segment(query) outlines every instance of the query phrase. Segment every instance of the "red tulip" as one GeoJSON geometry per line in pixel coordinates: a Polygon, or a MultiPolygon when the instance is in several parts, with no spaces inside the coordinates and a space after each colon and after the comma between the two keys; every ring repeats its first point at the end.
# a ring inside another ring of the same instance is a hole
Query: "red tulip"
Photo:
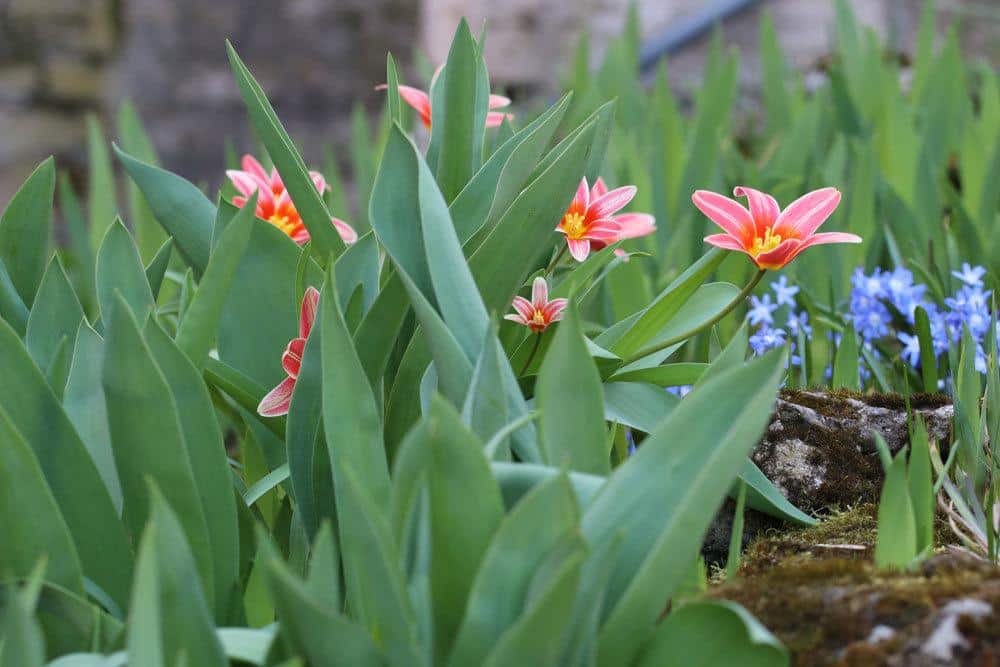
{"type": "Polygon", "coordinates": [[[564,298],[559,298],[549,301],[547,284],[544,278],[540,276],[534,279],[532,287],[532,300],[516,295],[511,306],[518,312],[505,315],[504,318],[526,326],[536,333],[542,332],[551,324],[562,319],[563,312],[569,302],[564,298]]]}
{"type": "MultiPolygon", "coordinates": [[[[233,198],[233,205],[242,208],[255,191],[259,193],[255,215],[279,228],[296,242],[301,245],[309,241],[310,235],[294,205],[276,169],[272,169],[269,175],[264,169],[260,162],[250,155],[244,155],[242,159],[243,170],[227,170],[227,175],[241,195],[233,198]]],[[[348,223],[333,216],[331,221],[345,243],[350,244],[357,240],[357,233],[348,223]]],[[[310,175],[318,191],[322,193],[329,187],[321,173],[310,170],[310,175]]]]}
{"type": "Polygon", "coordinates": [[[302,357],[305,345],[316,317],[320,294],[314,287],[307,287],[301,306],[298,337],[289,342],[282,356],[281,363],[288,377],[266,394],[259,404],[257,410],[261,416],[272,417],[284,415],[288,413],[293,390],[300,370],[302,357]]]}
{"type": "Polygon", "coordinates": [[[584,261],[592,250],[599,250],[620,240],[647,235],[655,231],[655,221],[652,215],[641,213],[615,214],[632,200],[636,192],[636,186],[625,186],[609,191],[600,177],[591,189],[585,177],[581,180],[575,197],[555,230],[566,236],[570,254],[578,261],[584,261]]]}
{"type": "Polygon", "coordinates": [[[747,197],[749,210],[734,200],[710,191],[698,190],[692,196],[693,203],[710,219],[727,233],[707,236],[705,242],[721,248],[743,252],[761,269],[781,269],[806,249],[815,245],[835,243],[861,243],[862,239],[854,234],[834,232],[828,233],[814,233],[838,207],[842,194],[834,188],[829,187],[810,192],[791,203],[783,211],[772,196],[744,186],[734,188],[734,197],[747,197]]]}

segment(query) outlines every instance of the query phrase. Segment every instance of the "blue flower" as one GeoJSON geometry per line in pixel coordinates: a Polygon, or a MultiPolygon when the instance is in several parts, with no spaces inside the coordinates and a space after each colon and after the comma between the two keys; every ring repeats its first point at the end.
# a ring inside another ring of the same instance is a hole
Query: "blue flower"
{"type": "Polygon", "coordinates": [[[914,285],[912,272],[902,267],[898,267],[891,273],[884,273],[883,276],[890,303],[912,323],[915,309],[922,303],[927,288],[926,285],[914,285]]]}
{"type": "Polygon", "coordinates": [[[858,267],[853,274],[851,280],[853,288],[852,292],[866,296],[871,299],[878,299],[885,298],[887,294],[883,281],[883,275],[880,269],[876,268],[870,277],[866,275],[862,267],[858,267]]]}
{"type": "Polygon", "coordinates": [[[756,355],[761,355],[768,350],[785,345],[786,335],[786,330],[763,327],[749,338],[749,343],[755,354],[756,355]]]}
{"type": "Polygon", "coordinates": [[[799,286],[788,285],[786,275],[781,275],[778,281],[771,284],[772,289],[776,295],[776,302],[778,306],[786,305],[790,307],[795,307],[794,297],[800,290],[799,286]]]}
{"type": "Polygon", "coordinates": [[[971,266],[967,261],[962,263],[961,271],[952,271],[951,274],[957,278],[966,285],[973,287],[983,287],[983,282],[982,278],[986,275],[986,269],[981,266],[971,266]]]}
{"type": "Polygon", "coordinates": [[[868,309],[853,313],[853,320],[854,328],[865,342],[878,339],[888,335],[891,321],[891,315],[885,305],[880,302],[873,302],[868,309]]]}
{"type": "Polygon", "coordinates": [[[812,333],[812,328],[809,324],[809,318],[807,310],[799,313],[790,312],[786,324],[789,334],[796,337],[800,329],[804,332],[807,337],[811,337],[812,333]]]}
{"type": "Polygon", "coordinates": [[[901,331],[898,335],[898,339],[904,346],[901,352],[901,356],[906,362],[910,366],[915,368],[919,366],[920,360],[920,347],[919,338],[915,335],[911,335],[901,331]]]}
{"type": "Polygon", "coordinates": [[[760,298],[751,295],[751,308],[748,313],[748,317],[751,325],[756,326],[762,324],[769,326],[773,324],[773,313],[779,308],[778,304],[771,303],[771,298],[769,294],[765,294],[760,298]]]}

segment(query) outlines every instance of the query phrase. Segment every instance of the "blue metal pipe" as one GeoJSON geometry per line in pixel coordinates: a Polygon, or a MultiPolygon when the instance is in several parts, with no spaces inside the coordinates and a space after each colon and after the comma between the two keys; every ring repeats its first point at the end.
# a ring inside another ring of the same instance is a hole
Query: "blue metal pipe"
{"type": "Polygon", "coordinates": [[[674,23],[658,35],[649,40],[643,47],[640,54],[640,71],[645,74],[651,71],[660,59],[676,52],[714,27],[714,25],[732,16],[749,9],[760,0],[718,0],[711,3],[687,17],[674,23]]]}

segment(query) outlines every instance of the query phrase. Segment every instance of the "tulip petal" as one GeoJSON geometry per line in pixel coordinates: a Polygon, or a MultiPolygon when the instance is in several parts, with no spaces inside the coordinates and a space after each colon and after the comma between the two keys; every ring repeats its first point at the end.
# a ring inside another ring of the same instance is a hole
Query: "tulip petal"
{"type": "Polygon", "coordinates": [[[637,190],[636,186],[624,186],[610,191],[596,199],[591,201],[588,210],[588,215],[597,218],[608,218],[625,206],[634,198],[637,190]]]}
{"type": "Polygon", "coordinates": [[[545,278],[541,276],[539,276],[534,279],[532,286],[532,297],[531,304],[533,308],[539,310],[543,309],[548,301],[548,287],[545,278]]]}
{"type": "Polygon", "coordinates": [[[290,378],[297,378],[300,370],[306,340],[302,338],[296,338],[290,342],[282,356],[281,361],[283,368],[290,378]]]}
{"type": "Polygon", "coordinates": [[[354,228],[346,222],[335,217],[332,217],[331,220],[344,243],[348,245],[355,243],[359,236],[354,228]]]}
{"type": "Polygon", "coordinates": [[[400,97],[408,104],[415,109],[425,124],[429,126],[431,115],[431,108],[430,99],[427,93],[423,91],[409,86],[399,85],[398,90],[400,97]]]}
{"type": "Polygon", "coordinates": [[[587,209],[590,199],[590,189],[586,177],[583,177],[579,185],[575,195],[570,205],[570,210],[573,211],[579,210],[582,214],[587,209]]]}
{"type": "Polygon", "coordinates": [[[744,186],[737,186],[734,190],[734,197],[747,197],[750,214],[754,221],[756,230],[756,236],[763,237],[767,228],[772,226],[780,214],[780,207],[774,197],[755,189],[744,186]]]}
{"type": "Polygon", "coordinates": [[[591,246],[590,240],[586,239],[580,239],[576,240],[567,238],[568,247],[570,253],[573,258],[580,262],[582,262],[586,260],[590,252],[591,246]]]}
{"type": "Polygon", "coordinates": [[[753,219],[748,210],[737,202],[722,195],[707,190],[698,190],[692,196],[692,201],[699,210],[725,231],[745,246],[750,238],[754,237],[756,229],[753,219]]]}
{"type": "Polygon", "coordinates": [[[739,240],[728,234],[715,234],[704,237],[704,242],[723,249],[739,251],[745,251],[744,247],[739,240]]]}
{"type": "Polygon", "coordinates": [[[310,241],[311,237],[307,229],[303,226],[298,229],[291,235],[291,239],[298,245],[303,245],[309,241],[310,241]]]}
{"type": "Polygon", "coordinates": [[[861,237],[854,234],[839,232],[830,232],[814,234],[805,239],[797,249],[790,261],[807,248],[817,245],[840,243],[848,243],[857,244],[863,241],[861,237]]]}
{"type": "Polygon", "coordinates": [[[553,322],[561,320],[564,311],[568,304],[568,300],[565,298],[558,298],[548,302],[542,311],[544,317],[547,322],[553,322]]]}
{"type": "Polygon", "coordinates": [[[265,395],[258,406],[257,411],[259,415],[266,417],[274,417],[284,415],[288,413],[291,399],[296,380],[289,377],[284,380],[265,395]]]}
{"type": "Polygon", "coordinates": [[[259,161],[253,156],[249,154],[245,154],[242,158],[241,165],[245,171],[262,182],[268,182],[269,176],[259,161]]]}
{"type": "Polygon", "coordinates": [[[781,212],[774,224],[774,233],[785,237],[794,235],[800,238],[805,238],[811,235],[833,212],[837,207],[841,198],[841,194],[836,188],[828,187],[808,193],[793,202],[781,212]]]}
{"type": "Polygon", "coordinates": [[[227,170],[226,174],[238,192],[239,192],[247,198],[251,197],[253,193],[259,189],[259,184],[251,174],[245,171],[235,170],[227,170]]]}
{"type": "Polygon", "coordinates": [[[803,242],[798,239],[786,239],[772,250],[758,255],[754,260],[759,268],[774,270],[782,268],[794,259],[798,252],[803,242]]]}
{"type": "Polygon", "coordinates": [[[507,107],[511,104],[511,100],[507,97],[501,95],[491,94],[489,97],[489,109],[495,109],[507,107]]]}
{"type": "Polygon", "coordinates": [[[531,319],[534,313],[534,308],[531,302],[523,297],[519,296],[515,296],[512,303],[512,307],[517,310],[520,317],[527,321],[531,319]]]}
{"type": "Polygon", "coordinates": [[[328,188],[325,178],[322,174],[316,171],[309,171],[309,175],[317,189],[321,193],[325,192],[328,188]]]}
{"type": "Polygon", "coordinates": [[[488,128],[495,128],[501,126],[505,120],[512,120],[514,116],[510,113],[492,112],[488,112],[485,126],[488,128]]]}
{"type": "Polygon", "coordinates": [[[315,287],[309,286],[306,290],[303,299],[300,312],[299,335],[303,339],[308,337],[315,320],[320,294],[315,287]]]}
{"type": "Polygon", "coordinates": [[[506,314],[503,319],[515,322],[522,325],[528,325],[528,321],[523,317],[519,314],[506,314]]]}
{"type": "Polygon", "coordinates": [[[620,229],[618,237],[620,239],[639,238],[654,233],[656,229],[655,222],[655,218],[651,215],[643,213],[625,213],[617,216],[613,219],[618,223],[620,229]]]}
{"type": "Polygon", "coordinates": [[[606,184],[602,177],[598,177],[590,191],[590,199],[595,200],[608,192],[608,189],[606,184]]]}

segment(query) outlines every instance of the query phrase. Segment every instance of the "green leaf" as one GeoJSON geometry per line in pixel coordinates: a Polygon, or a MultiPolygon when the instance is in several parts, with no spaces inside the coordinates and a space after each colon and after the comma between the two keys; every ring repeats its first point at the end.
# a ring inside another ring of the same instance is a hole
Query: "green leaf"
{"type": "Polygon", "coordinates": [[[310,234],[311,242],[317,251],[317,255],[325,260],[329,255],[339,256],[346,247],[331,222],[331,216],[307,169],[305,163],[279,120],[261,88],[237,54],[231,43],[227,42],[227,49],[231,66],[252,123],[275,165],[296,208],[310,234]]]}
{"type": "MultiPolygon", "coordinates": [[[[128,189],[129,217],[136,236],[136,242],[144,261],[151,261],[167,239],[165,232],[157,222],[141,191],[136,184],[130,182],[128,189]]],[[[151,165],[158,165],[157,153],[131,100],[125,99],[120,106],[117,121],[121,144],[124,150],[151,165]]]]}
{"type": "Polygon", "coordinates": [[[604,416],[606,420],[648,433],[652,433],[669,413],[678,405],[679,399],[674,395],[653,384],[634,382],[609,382],[604,385],[604,416]]]}
{"type": "Polygon", "coordinates": [[[103,588],[118,605],[125,607],[132,564],[131,549],[115,508],[95,465],[51,389],[14,332],[5,322],[0,321],[0,378],[0,406],[32,449],[73,537],[86,576],[103,588]]]}
{"type": "Polygon", "coordinates": [[[152,510],[147,481],[153,480],[180,518],[188,543],[194,554],[204,589],[211,603],[214,595],[212,552],[206,519],[171,389],[141,335],[137,324],[124,300],[119,297],[110,317],[102,376],[112,444],[124,498],[124,517],[132,536],[140,535],[152,510]]]}
{"type": "Polygon", "coordinates": [[[179,347],[198,369],[202,367],[214,343],[227,299],[233,287],[239,266],[250,241],[257,194],[255,193],[226,228],[212,254],[198,288],[179,325],[176,340],[179,347]]]}
{"type": "MultiPolygon", "coordinates": [[[[15,591],[3,609],[3,613],[0,617],[0,667],[43,667],[45,656],[45,646],[44,637],[37,621],[33,616],[35,603],[33,590],[39,586],[34,582],[30,582],[20,591],[15,591]]],[[[36,570],[35,578],[40,579],[40,571],[36,570]]]]}
{"type": "Polygon", "coordinates": [[[259,540],[267,575],[267,581],[281,621],[279,632],[292,651],[305,657],[310,664],[334,667],[364,667],[384,664],[384,657],[363,627],[353,622],[343,615],[326,600],[311,593],[303,583],[296,579],[270,546],[264,547],[269,537],[262,535],[259,540]]]}
{"type": "Polygon", "coordinates": [[[835,354],[831,387],[835,389],[844,388],[856,391],[861,391],[859,368],[859,356],[857,340],[853,326],[849,326],[843,331],[843,336],[835,354]]]}
{"type": "Polygon", "coordinates": [[[919,305],[915,310],[915,329],[919,340],[921,372],[923,383],[923,391],[930,393],[938,392],[937,362],[931,334],[929,317],[926,310],[919,305]]]}
{"type": "MultiPolygon", "coordinates": [[[[231,471],[228,465],[222,431],[219,426],[209,393],[199,371],[155,321],[150,318],[144,328],[144,338],[155,361],[169,387],[178,415],[185,445],[204,514],[211,548],[214,594],[208,597],[214,601],[215,618],[221,623],[230,617],[232,607],[237,603],[237,567],[238,545],[236,503],[231,471]]],[[[212,274],[210,263],[206,278],[212,274]]]]}
{"type": "Polygon", "coordinates": [[[558,475],[532,489],[504,518],[486,552],[475,578],[465,609],[465,614],[448,664],[456,666],[482,664],[501,638],[516,622],[529,602],[528,595],[534,575],[545,560],[559,545],[572,538],[577,528],[579,515],[575,498],[565,474],[558,475]]]}
{"type": "Polygon", "coordinates": [[[146,277],[155,301],[158,298],[161,286],[172,256],[173,244],[172,238],[168,237],[155,253],[145,269],[146,277]]]}
{"type": "Polygon", "coordinates": [[[41,163],[21,186],[10,201],[0,217],[0,260],[5,268],[16,291],[24,305],[31,307],[48,258],[52,215],[52,202],[55,185],[55,173],[54,160],[50,157],[41,163]]]}
{"type": "Polygon", "coordinates": [[[109,323],[109,318],[119,295],[136,318],[144,320],[154,306],[154,299],[139,254],[132,237],[119,219],[109,227],[98,252],[96,275],[98,297],[101,309],[101,319],[106,328],[109,323]]]}
{"type": "Polygon", "coordinates": [[[452,40],[445,66],[439,71],[430,89],[432,122],[427,161],[433,169],[444,200],[451,203],[481,165],[483,144],[488,107],[489,82],[481,52],[466,21],[463,17],[452,40]]]}
{"type": "Polygon", "coordinates": [[[388,118],[390,123],[402,123],[402,109],[401,100],[398,91],[399,81],[397,69],[395,61],[391,53],[387,53],[387,59],[386,68],[387,72],[386,81],[386,101],[388,112],[388,118]]]}
{"type": "Polygon", "coordinates": [[[154,662],[169,665],[183,664],[212,666],[229,664],[216,635],[208,602],[200,584],[194,556],[185,539],[185,532],[178,517],[154,484],[150,490],[150,520],[144,531],[138,554],[127,645],[131,664],[149,664],[147,651],[159,649],[163,661],[153,658],[154,662]]]}
{"type": "Polygon", "coordinates": [[[582,332],[576,307],[571,303],[564,319],[558,326],[555,336],[543,363],[536,385],[536,402],[541,412],[541,436],[547,464],[558,467],[566,466],[570,469],[590,474],[607,474],[610,469],[604,419],[603,397],[600,377],[587,349],[582,332]]]}
{"type": "Polygon", "coordinates": [[[382,424],[376,401],[357,356],[337,299],[333,268],[328,271],[319,306],[322,331],[322,400],[324,429],[331,468],[334,474],[335,490],[340,484],[339,471],[349,462],[373,507],[384,514],[388,510],[390,481],[383,442],[382,424]]]}
{"type": "MultiPolygon", "coordinates": [[[[91,243],[89,231],[75,191],[68,175],[64,173],[60,177],[58,184],[58,207],[67,231],[69,241],[62,254],[66,269],[74,285],[80,300],[86,312],[90,315],[96,311],[95,262],[94,248],[91,243]]],[[[4,309],[0,304],[0,316],[4,309]]]]}
{"type": "Polygon", "coordinates": [[[173,239],[184,261],[200,276],[208,264],[216,207],[197,187],[181,177],[135,158],[115,145],[114,150],[129,176],[142,193],[156,219],[173,239]]]}
{"type": "Polygon", "coordinates": [[[778,639],[739,604],[726,600],[688,602],[671,613],[659,627],[654,638],[637,663],[641,667],[709,667],[726,663],[737,656],[741,667],[787,667],[789,660],[788,652],[778,639]]]}
{"type": "Polygon", "coordinates": [[[782,351],[777,350],[737,368],[721,373],[693,390],[659,425],[632,457],[614,471],[583,517],[582,530],[590,545],[596,545],[621,530],[626,534],[621,557],[610,582],[599,646],[599,663],[620,665],[632,659],[653,630],[656,619],[700,549],[702,536],[752,448],[756,445],[769,420],[778,384],[784,373],[782,351]]]}
{"type": "MultiPolygon", "coordinates": [[[[4,411],[0,409],[0,471],[0,521],[4,526],[5,537],[0,547],[0,571],[7,577],[28,577],[41,559],[46,561],[45,580],[55,583],[79,594],[83,594],[83,578],[80,561],[68,528],[53,496],[46,483],[35,455],[4,411]]],[[[0,655],[4,651],[0,643],[0,655]]]]}
{"type": "Polygon", "coordinates": [[[0,258],[0,317],[9,323],[19,335],[25,335],[29,312],[17,291],[10,275],[0,258]]]}
{"type": "Polygon", "coordinates": [[[875,563],[880,568],[895,568],[902,569],[908,566],[918,554],[917,547],[918,536],[908,482],[905,452],[900,452],[895,458],[886,473],[878,510],[878,532],[875,553],[875,563]]]}
{"type": "Polygon", "coordinates": [[[623,358],[627,358],[636,353],[645,345],[656,337],[672,320],[685,303],[689,300],[727,256],[720,250],[712,249],[675,279],[657,296],[625,330],[617,339],[607,340],[601,335],[595,341],[623,358]]]}
{"type": "Polygon", "coordinates": [[[752,460],[748,458],[739,474],[739,479],[747,485],[747,504],[750,508],[791,523],[803,526],[817,525],[818,521],[795,507],[782,493],[763,473],[752,460]]]}
{"type": "Polygon", "coordinates": [[[90,237],[92,247],[97,248],[118,215],[118,209],[114,176],[103,128],[96,115],[91,113],[86,116],[88,159],[88,178],[87,203],[89,214],[90,237]]]}
{"type": "Polygon", "coordinates": [[[922,418],[916,416],[912,425],[910,439],[910,455],[907,469],[908,489],[913,509],[917,554],[934,546],[935,502],[928,435],[922,418]]]}
{"type": "Polygon", "coordinates": [[[54,256],[44,274],[28,321],[25,339],[25,343],[29,353],[39,367],[45,367],[52,358],[60,341],[65,337],[71,350],[75,342],[77,331],[84,316],[83,309],[63,268],[60,260],[54,256]]]}

